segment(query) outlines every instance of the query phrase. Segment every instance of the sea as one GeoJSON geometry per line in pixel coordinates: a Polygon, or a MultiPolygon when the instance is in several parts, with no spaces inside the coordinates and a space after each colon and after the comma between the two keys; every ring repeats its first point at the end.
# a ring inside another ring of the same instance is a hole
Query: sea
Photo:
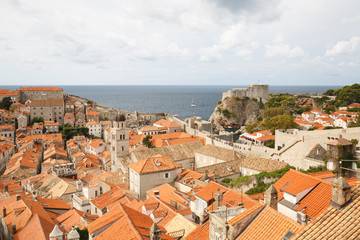
{"type": "MultiPolygon", "coordinates": [[[[180,118],[185,119],[194,116],[198,116],[205,120],[209,119],[216,106],[218,101],[221,100],[222,92],[235,88],[248,88],[244,85],[206,85],[147,85],[117,85],[113,86],[107,85],[66,85],[61,86],[57,86],[63,88],[65,93],[74,95],[89,99],[106,106],[123,110],[134,111],[141,113],[158,113],[165,112],[171,114],[177,114],[180,118]],[[193,102],[197,106],[193,107],[190,106],[193,102]]],[[[269,85],[269,93],[314,94],[320,94],[329,89],[335,89],[343,86],[296,86],[274,85],[269,85]]],[[[0,86],[0,89],[8,89],[15,90],[21,86],[8,86],[0,86]]]]}

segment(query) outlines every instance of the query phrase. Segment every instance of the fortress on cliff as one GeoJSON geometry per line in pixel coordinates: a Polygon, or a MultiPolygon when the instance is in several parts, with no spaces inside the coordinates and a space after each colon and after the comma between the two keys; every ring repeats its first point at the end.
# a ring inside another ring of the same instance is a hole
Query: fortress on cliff
{"type": "Polygon", "coordinates": [[[227,97],[245,97],[254,98],[258,100],[260,102],[264,103],[268,100],[269,96],[269,85],[263,84],[253,84],[248,86],[248,88],[235,88],[226,92],[223,92],[222,96],[222,100],[223,100],[227,97]]]}

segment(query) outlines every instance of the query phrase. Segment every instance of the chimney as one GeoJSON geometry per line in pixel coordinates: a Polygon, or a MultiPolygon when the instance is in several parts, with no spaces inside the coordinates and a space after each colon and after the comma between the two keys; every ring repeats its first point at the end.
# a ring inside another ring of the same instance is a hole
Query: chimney
{"type": "Polygon", "coordinates": [[[161,233],[161,231],[155,222],[154,222],[150,229],[150,240],[161,240],[162,231],[161,233]]]}
{"type": "Polygon", "coordinates": [[[331,205],[334,206],[339,209],[341,208],[351,200],[351,186],[347,183],[343,177],[338,177],[340,178],[336,178],[332,184],[332,198],[331,205]]]}
{"type": "Polygon", "coordinates": [[[3,192],[5,192],[3,193],[8,192],[8,186],[9,185],[5,184],[3,186],[3,192]]]}
{"type": "Polygon", "coordinates": [[[11,226],[12,232],[12,234],[15,234],[16,232],[16,225],[14,222],[11,226]]]}
{"type": "Polygon", "coordinates": [[[159,198],[160,193],[159,190],[154,190],[156,191],[153,191],[155,197],[159,198]]]}
{"type": "Polygon", "coordinates": [[[278,194],[278,193],[274,186],[272,185],[266,190],[265,197],[265,204],[276,210],[277,210],[278,194]]]}
{"type": "Polygon", "coordinates": [[[193,172],[195,169],[194,165],[193,164],[191,168],[193,172]]]}
{"type": "Polygon", "coordinates": [[[122,177],[122,182],[125,183],[126,183],[126,177],[122,177]]]}
{"type": "Polygon", "coordinates": [[[16,201],[20,201],[21,199],[21,195],[17,194],[19,195],[16,195],[16,201]]]}
{"type": "Polygon", "coordinates": [[[223,195],[220,191],[220,188],[218,188],[217,191],[218,192],[214,194],[215,204],[215,210],[219,210],[217,209],[222,206],[223,195]]]}
{"type": "Polygon", "coordinates": [[[205,170],[204,177],[205,182],[207,179],[208,181],[208,170],[205,170]]]}
{"type": "Polygon", "coordinates": [[[5,219],[6,215],[6,207],[3,207],[2,211],[3,209],[3,216],[5,219]]]}
{"type": "Polygon", "coordinates": [[[83,184],[82,184],[81,180],[77,180],[79,181],[76,181],[76,188],[78,192],[82,191],[83,184]]]}

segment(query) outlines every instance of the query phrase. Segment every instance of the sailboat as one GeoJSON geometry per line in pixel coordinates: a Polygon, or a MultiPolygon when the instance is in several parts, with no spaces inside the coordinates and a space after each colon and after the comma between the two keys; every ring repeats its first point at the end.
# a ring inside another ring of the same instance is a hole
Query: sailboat
{"type": "Polygon", "coordinates": [[[196,106],[194,101],[194,97],[192,100],[191,106],[190,104],[191,107],[195,107],[196,106]]]}

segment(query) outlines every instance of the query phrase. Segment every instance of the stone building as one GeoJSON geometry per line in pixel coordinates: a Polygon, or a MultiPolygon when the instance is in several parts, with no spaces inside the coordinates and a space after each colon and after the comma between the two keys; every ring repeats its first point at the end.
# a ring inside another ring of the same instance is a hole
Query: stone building
{"type": "Polygon", "coordinates": [[[353,155],[354,157],[355,151],[355,144],[351,143],[349,140],[342,138],[339,139],[327,142],[327,153],[328,159],[327,168],[330,170],[334,170],[339,167],[338,164],[339,164],[339,160],[344,159],[351,159],[353,155]]]}
{"type": "Polygon", "coordinates": [[[0,135],[11,139],[12,140],[14,140],[15,135],[14,128],[12,125],[0,125],[0,135]]]}
{"type": "Polygon", "coordinates": [[[136,192],[141,199],[146,199],[146,191],[166,183],[170,183],[174,182],[178,175],[182,170],[182,166],[170,160],[170,156],[165,156],[158,155],[129,165],[129,186],[130,190],[136,192]]]}
{"type": "Polygon", "coordinates": [[[63,99],[64,95],[63,89],[56,87],[23,87],[19,89],[20,100],[23,104],[24,103],[28,100],[44,100],[48,99],[57,98],[63,99]]]}
{"type": "Polygon", "coordinates": [[[17,117],[18,127],[19,128],[23,128],[27,127],[28,123],[28,118],[24,115],[20,115],[17,117]]]}
{"type": "Polygon", "coordinates": [[[13,102],[18,102],[19,100],[19,91],[17,90],[12,91],[7,89],[1,89],[0,92],[0,101],[2,101],[2,99],[6,97],[10,97],[13,102]]]}
{"type": "Polygon", "coordinates": [[[92,135],[99,138],[101,137],[102,130],[101,129],[101,124],[97,121],[91,121],[93,122],[88,122],[87,121],[86,126],[89,130],[89,135],[92,135]]]}
{"type": "Polygon", "coordinates": [[[46,129],[46,133],[55,133],[59,132],[59,124],[58,122],[50,121],[45,121],[44,126],[46,129]]]}
{"type": "Polygon", "coordinates": [[[15,126],[15,115],[8,112],[6,112],[1,116],[2,124],[5,125],[10,125],[15,126]]]}
{"type": "Polygon", "coordinates": [[[75,127],[85,127],[86,123],[85,119],[80,119],[82,118],[78,119],[75,121],[75,127]]]}
{"type": "Polygon", "coordinates": [[[30,118],[31,120],[35,118],[36,117],[42,117],[44,121],[52,121],[57,122],[60,124],[58,125],[63,125],[64,110],[64,102],[62,98],[52,98],[50,99],[46,99],[30,100],[30,114],[31,112],[30,118]]]}
{"type": "Polygon", "coordinates": [[[269,85],[263,84],[253,84],[248,86],[248,88],[235,88],[226,92],[223,92],[222,99],[223,100],[227,97],[246,97],[253,98],[257,99],[257,101],[265,103],[269,98],[269,93],[268,95],[269,89],[269,85]]]}
{"type": "Polygon", "coordinates": [[[70,113],[66,113],[64,117],[64,125],[68,124],[69,125],[72,127],[76,126],[75,125],[75,119],[74,114],[70,113]]]}
{"type": "Polygon", "coordinates": [[[113,128],[111,128],[111,132],[110,133],[111,137],[110,144],[111,142],[111,147],[110,151],[111,153],[112,170],[116,170],[117,169],[116,164],[118,158],[126,156],[129,154],[129,130],[126,126],[126,120],[124,115],[120,114],[119,114],[115,117],[115,121],[113,123],[113,128]]]}

